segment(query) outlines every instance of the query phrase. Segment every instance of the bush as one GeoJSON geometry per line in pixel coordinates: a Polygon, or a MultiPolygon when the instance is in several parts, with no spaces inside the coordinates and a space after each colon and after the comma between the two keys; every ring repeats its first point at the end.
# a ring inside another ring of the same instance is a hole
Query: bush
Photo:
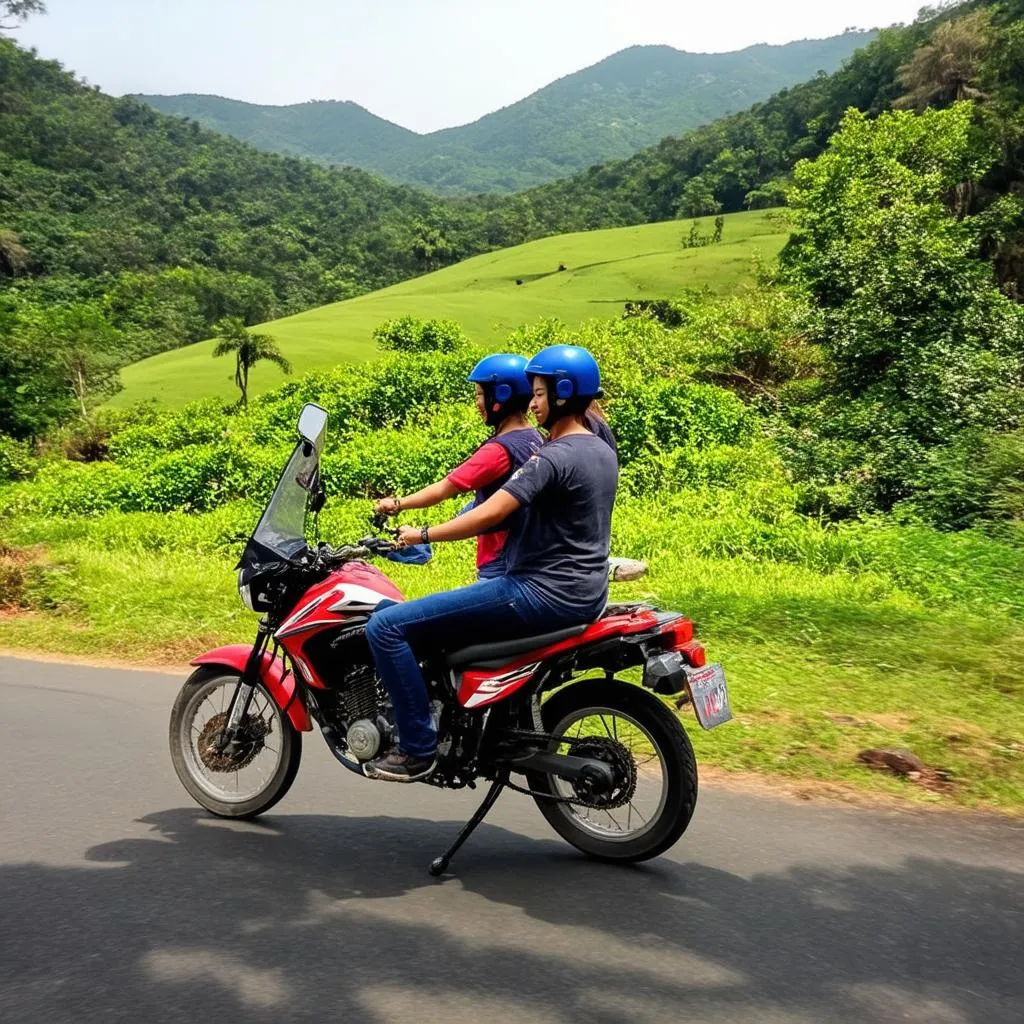
{"type": "Polygon", "coordinates": [[[29,444],[4,435],[0,434],[0,482],[6,482],[30,479],[36,468],[36,463],[29,444]]]}
{"type": "Polygon", "coordinates": [[[445,319],[422,320],[411,315],[384,322],[374,330],[373,336],[379,347],[384,350],[408,352],[454,352],[469,346],[469,339],[457,322],[445,319]]]}
{"type": "Polygon", "coordinates": [[[621,463],[628,464],[667,450],[682,448],[699,449],[712,445],[734,445],[749,437],[752,429],[753,417],[747,406],[733,393],[713,385],[681,381],[656,379],[640,384],[635,384],[617,398],[609,407],[609,419],[618,441],[621,463]]]}
{"type": "Polygon", "coordinates": [[[986,521],[1024,520],[1024,429],[1004,434],[996,434],[978,430],[966,431],[950,445],[930,451],[913,481],[915,495],[898,506],[898,512],[947,528],[964,529],[986,521]]]}

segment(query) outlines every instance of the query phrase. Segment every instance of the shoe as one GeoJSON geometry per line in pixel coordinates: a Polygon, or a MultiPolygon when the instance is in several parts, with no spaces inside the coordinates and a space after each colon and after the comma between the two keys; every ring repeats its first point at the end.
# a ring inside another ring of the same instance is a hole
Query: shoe
{"type": "Polygon", "coordinates": [[[437,766],[436,754],[423,758],[413,757],[396,748],[384,755],[363,764],[363,773],[368,778],[395,782],[408,783],[428,778],[437,766]]]}

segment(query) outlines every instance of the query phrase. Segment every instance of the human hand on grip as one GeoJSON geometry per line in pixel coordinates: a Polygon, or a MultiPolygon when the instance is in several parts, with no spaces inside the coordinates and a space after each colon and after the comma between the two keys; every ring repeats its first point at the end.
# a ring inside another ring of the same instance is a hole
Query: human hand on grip
{"type": "Polygon", "coordinates": [[[399,498],[393,496],[389,496],[378,500],[375,504],[375,512],[390,516],[395,515],[401,510],[401,503],[399,498]]]}
{"type": "Polygon", "coordinates": [[[397,547],[404,547],[422,543],[422,533],[421,528],[408,525],[404,525],[398,528],[396,540],[397,547]]]}

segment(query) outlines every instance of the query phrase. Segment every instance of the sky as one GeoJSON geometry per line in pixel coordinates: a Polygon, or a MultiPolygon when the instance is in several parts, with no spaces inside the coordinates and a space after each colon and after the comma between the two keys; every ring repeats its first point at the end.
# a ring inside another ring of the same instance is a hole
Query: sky
{"type": "Polygon", "coordinates": [[[47,0],[48,14],[35,17],[10,35],[110,93],[209,93],[264,104],[289,104],[314,99],[353,100],[380,116],[420,132],[467,123],[628,46],[658,43],[698,52],[723,52],[751,45],[836,35],[848,27],[870,28],[913,20],[923,0],[724,0],[696,3],[686,0],[297,0],[47,0]]]}

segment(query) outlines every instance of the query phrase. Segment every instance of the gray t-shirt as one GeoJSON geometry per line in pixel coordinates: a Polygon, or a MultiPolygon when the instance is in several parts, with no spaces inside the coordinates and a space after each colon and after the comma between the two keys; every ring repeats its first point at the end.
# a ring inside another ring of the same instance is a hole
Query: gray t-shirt
{"type": "Polygon", "coordinates": [[[510,534],[505,549],[508,575],[526,578],[557,603],[597,614],[607,599],[611,515],[617,486],[618,465],[615,453],[603,439],[589,433],[569,435],[547,443],[502,486],[523,506],[512,519],[510,534]]]}

